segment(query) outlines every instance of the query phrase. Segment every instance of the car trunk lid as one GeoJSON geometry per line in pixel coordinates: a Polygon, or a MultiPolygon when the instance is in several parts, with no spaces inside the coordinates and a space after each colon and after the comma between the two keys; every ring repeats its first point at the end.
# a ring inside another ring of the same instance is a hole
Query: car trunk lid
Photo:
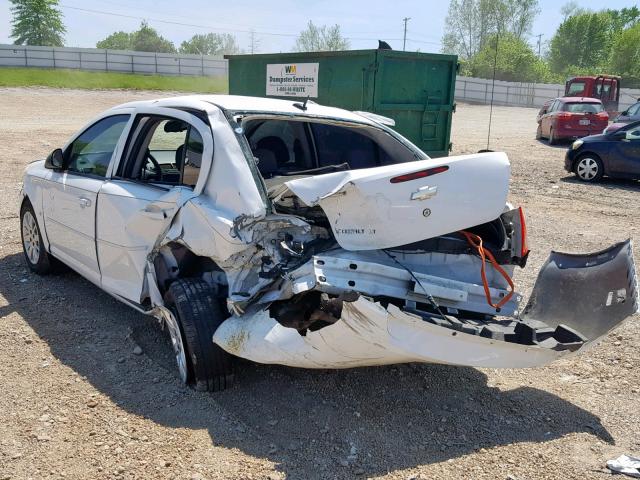
{"type": "Polygon", "coordinates": [[[431,238],[494,220],[503,212],[506,203],[509,183],[510,167],[506,154],[497,151],[453,157],[424,160],[373,168],[338,172],[295,179],[284,183],[285,187],[308,206],[320,206],[328,219],[337,242],[346,250],[369,250],[389,248],[431,238]]]}

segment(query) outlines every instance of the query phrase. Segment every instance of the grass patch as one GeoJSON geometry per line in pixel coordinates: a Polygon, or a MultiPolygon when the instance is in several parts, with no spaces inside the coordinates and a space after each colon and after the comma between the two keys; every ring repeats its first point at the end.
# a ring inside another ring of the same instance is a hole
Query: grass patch
{"type": "Polygon", "coordinates": [[[226,77],[186,76],[175,76],[153,75],[104,72],[94,72],[66,69],[16,68],[0,67],[0,87],[17,87],[40,86],[63,88],[90,89],[120,89],[143,90],[167,90],[206,93],[228,93],[228,82],[226,77]]]}

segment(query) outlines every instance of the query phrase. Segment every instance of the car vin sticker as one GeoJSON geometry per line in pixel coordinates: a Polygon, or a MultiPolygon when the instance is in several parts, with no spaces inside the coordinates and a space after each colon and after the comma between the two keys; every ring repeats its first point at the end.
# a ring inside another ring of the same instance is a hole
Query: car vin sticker
{"type": "Polygon", "coordinates": [[[280,96],[307,97],[318,98],[318,79],[319,63],[293,63],[291,64],[267,64],[266,73],[266,96],[280,96]]]}

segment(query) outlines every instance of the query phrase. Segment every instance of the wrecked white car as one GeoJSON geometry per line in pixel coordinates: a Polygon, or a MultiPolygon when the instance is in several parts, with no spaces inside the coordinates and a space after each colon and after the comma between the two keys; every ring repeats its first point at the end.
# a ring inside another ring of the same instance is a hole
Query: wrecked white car
{"type": "Polygon", "coordinates": [[[524,267],[528,253],[523,211],[507,204],[510,164],[503,152],[432,159],[388,127],[388,119],[365,113],[281,100],[226,96],[192,96],[121,104],[94,119],[64,146],[26,169],[20,215],[25,258],[32,271],[46,273],[60,260],[113,296],[144,313],[157,317],[169,329],[181,378],[199,389],[220,390],[232,382],[232,356],[304,368],[340,368],[408,362],[433,362],[483,367],[524,367],[540,365],[585,349],[637,310],[636,278],[630,241],[590,255],[552,253],[539,276],[528,304],[523,309],[513,283],[515,266],[524,267]]]}

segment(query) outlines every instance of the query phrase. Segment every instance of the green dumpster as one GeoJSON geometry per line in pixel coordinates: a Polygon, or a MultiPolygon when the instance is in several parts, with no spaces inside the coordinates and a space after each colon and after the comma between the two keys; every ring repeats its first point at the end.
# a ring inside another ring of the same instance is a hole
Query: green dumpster
{"type": "Polygon", "coordinates": [[[310,98],[318,103],[356,111],[366,111],[392,118],[395,122],[395,129],[431,156],[446,156],[450,149],[450,138],[457,67],[457,56],[388,50],[354,50],[350,51],[239,55],[224,56],[229,60],[229,93],[238,95],[263,96],[290,99],[310,98]]]}

